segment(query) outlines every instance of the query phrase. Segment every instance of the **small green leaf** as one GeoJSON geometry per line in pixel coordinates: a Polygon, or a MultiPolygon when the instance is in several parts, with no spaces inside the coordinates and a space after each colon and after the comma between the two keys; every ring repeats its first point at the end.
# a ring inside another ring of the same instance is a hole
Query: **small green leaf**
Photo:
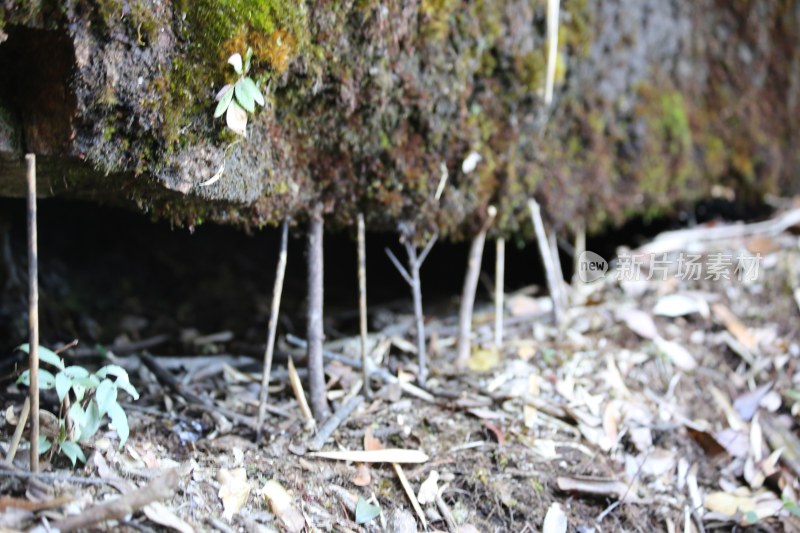
{"type": "Polygon", "coordinates": [[[70,441],[64,441],[59,444],[59,450],[63,453],[71,460],[73,467],[76,465],[76,460],[80,460],[82,463],[86,463],[86,458],[83,451],[78,444],[70,441]]]}
{"type": "Polygon", "coordinates": [[[72,378],[72,383],[75,385],[79,385],[85,388],[90,389],[96,389],[100,383],[100,379],[93,375],[89,375],[85,377],[72,378]]]}
{"type": "Polygon", "coordinates": [[[112,405],[116,404],[117,394],[117,389],[109,379],[106,379],[101,382],[96,391],[95,396],[100,415],[106,414],[112,405]]]}
{"type": "Polygon", "coordinates": [[[247,111],[251,113],[255,112],[255,103],[253,94],[247,90],[247,81],[253,82],[247,78],[242,78],[235,84],[234,89],[237,102],[247,111]]]}
{"type": "Polygon", "coordinates": [[[232,65],[235,71],[239,75],[243,75],[242,68],[242,58],[239,53],[235,53],[228,58],[228,63],[232,65]]]}
{"type": "Polygon", "coordinates": [[[85,378],[90,375],[88,371],[84,368],[76,365],[72,365],[65,368],[64,371],[70,378],[85,378]]]}
{"type": "MultiPolygon", "coordinates": [[[[55,385],[55,378],[51,372],[39,368],[39,386],[40,390],[47,390],[53,388],[55,385]]],[[[25,370],[20,376],[17,381],[17,384],[22,384],[30,387],[30,370],[25,370]]]]}
{"type": "Polygon", "coordinates": [[[113,365],[107,365],[102,368],[95,373],[96,376],[101,379],[106,377],[110,375],[123,378],[128,379],[128,374],[126,370],[121,366],[112,364],[113,365]]]}
{"type": "Polygon", "coordinates": [[[369,503],[363,497],[359,497],[355,511],[355,520],[357,524],[364,524],[372,520],[381,514],[381,510],[380,506],[369,503]]]}
{"type": "Polygon", "coordinates": [[[247,51],[245,55],[244,73],[246,74],[249,72],[251,64],[251,60],[253,55],[253,51],[251,47],[248,47],[247,51]]]}
{"type": "Polygon", "coordinates": [[[125,412],[119,404],[115,403],[110,406],[108,414],[115,429],[121,441],[119,447],[121,450],[129,435],[129,428],[127,416],[125,412]]]}
{"type": "Polygon", "coordinates": [[[116,387],[123,390],[129,394],[134,400],[138,400],[139,396],[138,392],[132,384],[126,379],[121,378],[117,378],[115,382],[116,387]]]}
{"type": "Polygon", "coordinates": [[[55,386],[58,397],[60,402],[63,402],[65,397],[69,391],[72,386],[72,382],[70,377],[63,371],[58,373],[55,377],[55,386]]]}
{"type": "MultiPolygon", "coordinates": [[[[70,407],[69,414],[71,419],[75,425],[80,430],[84,427],[86,420],[86,414],[84,410],[79,403],[75,403],[70,407]]],[[[78,432],[80,435],[80,431],[78,432]]]]}
{"type": "MultiPolygon", "coordinates": [[[[51,365],[63,370],[64,368],[64,362],[56,353],[43,346],[39,345],[39,349],[38,352],[40,361],[51,365]]],[[[29,355],[30,345],[28,342],[17,347],[16,350],[20,350],[29,355]]]]}
{"type": "Polygon", "coordinates": [[[214,118],[218,118],[224,114],[231,102],[234,95],[234,91],[232,87],[231,87],[222,95],[216,107],[214,114],[214,118]]]}
{"type": "Polygon", "coordinates": [[[241,81],[243,89],[255,102],[262,106],[264,105],[264,100],[263,96],[260,92],[255,82],[250,78],[243,78],[241,81]]]}
{"type": "Polygon", "coordinates": [[[39,444],[38,449],[40,456],[50,450],[51,444],[44,435],[40,435],[38,440],[39,444]]]}
{"type": "Polygon", "coordinates": [[[92,400],[89,404],[85,412],[84,423],[79,439],[84,442],[94,436],[101,426],[102,420],[102,416],[99,412],[96,401],[92,400]]]}
{"type": "Polygon", "coordinates": [[[800,506],[796,503],[788,498],[784,497],[783,499],[784,507],[787,511],[796,517],[800,517],[800,506]]]}

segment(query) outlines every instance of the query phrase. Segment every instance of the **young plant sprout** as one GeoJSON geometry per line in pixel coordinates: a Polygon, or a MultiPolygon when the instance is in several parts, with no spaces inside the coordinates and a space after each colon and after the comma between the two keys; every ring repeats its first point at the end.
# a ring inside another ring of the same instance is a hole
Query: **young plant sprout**
{"type": "Polygon", "coordinates": [[[238,52],[228,58],[228,63],[232,65],[239,78],[234,84],[226,84],[218,93],[215,98],[218,103],[214,113],[215,119],[226,114],[226,125],[235,133],[245,138],[248,113],[254,113],[256,104],[264,107],[265,101],[257,83],[247,75],[250,69],[253,52],[252,48],[248,48],[243,62],[242,56],[238,52]]]}

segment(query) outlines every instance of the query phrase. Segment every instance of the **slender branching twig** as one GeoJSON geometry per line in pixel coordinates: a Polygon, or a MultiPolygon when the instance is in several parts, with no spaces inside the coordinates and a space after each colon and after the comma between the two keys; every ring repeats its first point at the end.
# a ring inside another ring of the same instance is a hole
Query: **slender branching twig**
{"type": "Polygon", "coordinates": [[[323,232],[324,224],[322,210],[322,204],[317,204],[314,208],[311,216],[308,239],[307,255],[308,265],[308,309],[307,332],[308,349],[307,354],[309,377],[309,392],[311,407],[317,420],[324,420],[330,412],[327,402],[323,358],[323,344],[324,340],[323,317],[323,232]]]}
{"type": "Polygon", "coordinates": [[[560,295],[559,288],[554,260],[550,246],[549,246],[541,214],[540,206],[534,199],[530,199],[528,203],[540,253],[545,268],[549,291],[553,304],[553,310],[556,323],[560,325],[562,323],[563,313],[560,303],[560,295]]]}
{"type": "Polygon", "coordinates": [[[426,259],[437,239],[437,235],[433,235],[418,255],[416,246],[412,243],[413,233],[413,228],[404,224],[401,228],[401,238],[408,257],[408,269],[404,268],[397,258],[389,248],[385,249],[387,255],[411,288],[413,301],[417,335],[418,362],[419,368],[418,381],[423,386],[427,379],[427,364],[423,309],[422,308],[422,296],[420,274],[420,268],[426,259]]]}
{"type": "Polygon", "coordinates": [[[281,240],[279,256],[273,290],[270,317],[268,327],[268,336],[264,359],[259,404],[257,427],[256,442],[259,442],[262,434],[268,395],[268,389],[272,365],[280,305],[287,261],[288,235],[288,220],[284,220],[281,231],[281,240]]]}
{"type": "Polygon", "coordinates": [[[321,450],[327,440],[333,433],[350,415],[357,407],[363,403],[365,397],[358,395],[351,398],[340,406],[320,427],[309,445],[309,449],[313,451],[317,451],[321,450]]]}
{"type": "Polygon", "coordinates": [[[468,263],[462,294],[459,317],[458,341],[456,365],[461,368],[466,367],[471,351],[472,318],[475,296],[479,278],[486,235],[489,226],[497,214],[495,206],[490,206],[488,210],[488,218],[481,229],[472,242],[469,254],[468,263]]]}
{"type": "Polygon", "coordinates": [[[38,300],[38,265],[36,183],[36,159],[34,154],[26,154],[28,191],[27,196],[28,253],[29,259],[28,275],[29,293],[29,351],[30,385],[29,389],[31,426],[30,439],[30,468],[32,472],[39,472],[39,435],[40,431],[39,422],[39,357],[38,353],[39,339],[38,300]]]}

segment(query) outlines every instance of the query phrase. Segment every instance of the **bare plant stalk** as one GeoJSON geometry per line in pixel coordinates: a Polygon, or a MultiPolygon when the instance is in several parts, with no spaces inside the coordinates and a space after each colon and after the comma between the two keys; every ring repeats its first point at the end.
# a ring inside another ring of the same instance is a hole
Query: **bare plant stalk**
{"type": "Polygon", "coordinates": [[[367,340],[368,329],[367,324],[367,292],[366,279],[365,222],[363,214],[358,214],[358,271],[359,293],[360,332],[361,342],[361,351],[363,386],[363,390],[366,397],[371,399],[370,373],[368,361],[367,340]]]}
{"type": "Polygon", "coordinates": [[[586,230],[585,225],[582,221],[576,230],[574,249],[573,286],[580,282],[578,275],[581,266],[580,263],[582,257],[586,250],[586,230]]]}
{"type": "Polygon", "coordinates": [[[548,57],[546,71],[546,79],[544,99],[545,105],[549,106],[553,98],[553,92],[555,80],[558,42],[559,14],[560,0],[548,0],[547,7],[547,21],[548,57]]]}
{"type": "Polygon", "coordinates": [[[555,277],[558,293],[559,302],[562,309],[569,306],[569,297],[567,284],[565,283],[561,263],[558,246],[558,240],[557,235],[554,229],[551,229],[548,238],[548,242],[553,259],[553,263],[555,271],[555,277]]]}
{"type": "Polygon", "coordinates": [[[539,204],[534,199],[530,199],[528,203],[540,253],[545,268],[549,290],[553,304],[553,310],[556,323],[561,325],[563,317],[563,311],[561,308],[559,299],[559,287],[551,249],[549,245],[542,218],[539,204]]]}
{"type": "Polygon", "coordinates": [[[323,354],[324,331],[323,326],[323,234],[324,224],[321,204],[317,204],[313,210],[310,222],[307,251],[308,269],[308,304],[307,337],[308,345],[307,354],[309,377],[309,392],[311,407],[317,420],[324,420],[330,413],[326,397],[326,386],[324,373],[323,354]]]}
{"type": "Polygon", "coordinates": [[[456,365],[461,368],[466,367],[471,351],[472,318],[475,298],[480,272],[487,230],[497,212],[493,205],[488,208],[488,218],[481,229],[472,242],[469,254],[468,263],[462,294],[459,317],[457,354],[456,365]]]}
{"type": "Polygon", "coordinates": [[[494,297],[495,311],[495,320],[494,343],[495,347],[498,351],[502,350],[503,339],[504,307],[504,281],[505,259],[505,239],[502,237],[498,237],[496,244],[495,284],[495,293],[494,297]]]}
{"type": "Polygon", "coordinates": [[[408,270],[405,269],[390,249],[386,248],[385,251],[397,269],[412,289],[417,336],[418,364],[419,368],[418,381],[423,386],[427,379],[427,361],[421,286],[420,269],[437,239],[436,234],[430,239],[420,254],[417,254],[417,249],[412,243],[413,229],[404,225],[401,229],[401,237],[408,256],[408,270]]]}
{"type": "Polygon", "coordinates": [[[38,306],[38,255],[37,232],[36,175],[36,159],[34,154],[26,154],[27,170],[27,206],[28,248],[29,263],[28,267],[29,299],[29,341],[30,345],[29,354],[30,382],[29,393],[31,414],[30,451],[30,468],[32,472],[39,472],[39,370],[39,357],[38,353],[39,339],[38,306]]]}
{"type": "Polygon", "coordinates": [[[313,451],[317,451],[321,450],[327,440],[332,434],[350,415],[358,406],[362,404],[364,400],[363,396],[357,395],[341,405],[320,427],[312,440],[309,444],[308,448],[313,451]]]}
{"type": "Polygon", "coordinates": [[[29,416],[30,406],[30,398],[26,398],[23,404],[22,410],[17,422],[17,425],[12,437],[7,455],[4,462],[8,466],[12,465],[26,424],[29,416]]]}
{"type": "Polygon", "coordinates": [[[281,239],[279,256],[273,290],[266,348],[264,358],[257,425],[256,442],[260,442],[265,417],[269,383],[274,352],[279,312],[288,254],[288,219],[282,223],[281,239]]]}

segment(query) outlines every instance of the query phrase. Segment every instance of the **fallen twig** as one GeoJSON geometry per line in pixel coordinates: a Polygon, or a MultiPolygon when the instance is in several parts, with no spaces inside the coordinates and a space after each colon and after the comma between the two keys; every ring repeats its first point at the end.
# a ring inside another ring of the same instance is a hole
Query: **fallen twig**
{"type": "Polygon", "coordinates": [[[177,469],[170,469],[163,475],[155,479],[139,490],[131,492],[113,500],[107,501],[84,510],[80,514],[68,516],[63,519],[52,524],[52,529],[61,531],[63,533],[84,528],[110,520],[118,520],[139,510],[150,503],[171,498],[178,487],[179,477],[177,469]]]}
{"type": "Polygon", "coordinates": [[[392,466],[396,473],[407,496],[411,502],[412,506],[417,514],[419,519],[423,525],[423,529],[427,530],[428,526],[426,517],[407,478],[404,473],[400,464],[396,463],[392,463],[392,466]]]}
{"type": "Polygon", "coordinates": [[[502,237],[498,237],[496,243],[495,283],[494,292],[495,319],[494,338],[494,343],[495,349],[499,351],[502,349],[504,329],[504,300],[505,256],[505,239],[502,237]]]}
{"type": "Polygon", "coordinates": [[[334,460],[339,460],[366,463],[402,463],[400,464],[410,463],[415,464],[427,462],[430,458],[424,452],[417,450],[385,448],[387,449],[369,450],[351,450],[325,451],[311,452],[308,456],[334,460]]]}
{"type": "Polygon", "coordinates": [[[30,398],[28,397],[24,401],[21,413],[18,420],[9,448],[9,450],[4,462],[7,465],[12,465],[27,421],[30,409],[30,398]]]}
{"type": "Polygon", "coordinates": [[[302,384],[294,365],[293,361],[290,357],[288,363],[288,368],[290,383],[301,411],[307,423],[311,425],[315,425],[315,420],[308,404],[302,384]]]}
{"type": "Polygon", "coordinates": [[[486,235],[489,226],[498,212],[494,206],[490,206],[488,210],[488,216],[486,221],[479,232],[472,241],[469,254],[467,270],[463,286],[459,317],[459,326],[456,365],[461,368],[466,367],[471,351],[472,316],[476,291],[482,262],[482,258],[486,235]]]}
{"type": "Polygon", "coordinates": [[[266,411],[265,407],[267,403],[269,381],[272,366],[279,311],[287,260],[288,236],[288,220],[284,220],[282,226],[280,250],[273,290],[272,301],[269,322],[267,343],[265,351],[259,400],[259,405],[256,436],[256,442],[260,442],[266,411]]]}
{"type": "Polygon", "coordinates": [[[317,451],[321,449],[327,440],[331,435],[358,406],[362,404],[364,400],[363,396],[358,395],[350,399],[339,407],[320,427],[309,445],[309,449],[313,451],[317,451]]]}
{"type": "Polygon", "coordinates": [[[39,342],[38,301],[38,254],[37,231],[36,176],[36,158],[34,154],[26,154],[27,170],[27,210],[28,244],[29,325],[29,365],[30,381],[29,394],[31,415],[30,446],[30,471],[39,472],[39,435],[40,431],[39,422],[39,356],[38,352],[39,342]]]}

